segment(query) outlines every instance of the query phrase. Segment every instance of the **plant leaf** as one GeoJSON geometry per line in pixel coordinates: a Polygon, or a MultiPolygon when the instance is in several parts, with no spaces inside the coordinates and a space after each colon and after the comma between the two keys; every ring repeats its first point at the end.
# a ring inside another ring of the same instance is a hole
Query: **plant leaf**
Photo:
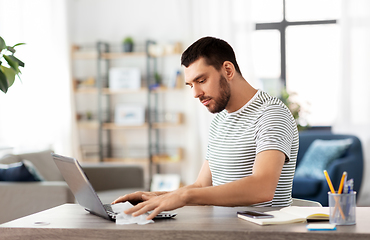
{"type": "Polygon", "coordinates": [[[15,44],[15,45],[11,47],[13,48],[17,46],[24,45],[27,43],[17,43],[19,44],[15,44]]]}
{"type": "Polygon", "coordinates": [[[13,47],[7,46],[7,50],[13,53],[13,55],[16,51],[13,47]]]}
{"type": "Polygon", "coordinates": [[[0,70],[0,90],[4,92],[5,93],[6,93],[9,87],[8,84],[8,82],[4,73],[0,70]]]}
{"type": "Polygon", "coordinates": [[[3,72],[7,79],[8,83],[8,87],[12,86],[15,80],[15,75],[16,75],[15,71],[11,68],[8,68],[4,66],[1,66],[1,71],[3,72]]]}
{"type": "Polygon", "coordinates": [[[6,45],[4,40],[1,36],[0,39],[0,53],[1,51],[2,50],[6,48],[6,45]]]}
{"type": "Polygon", "coordinates": [[[25,65],[22,61],[17,58],[13,56],[10,57],[12,58],[16,61],[17,61],[19,66],[22,67],[26,66],[25,65]]]}
{"type": "Polygon", "coordinates": [[[18,66],[19,66],[17,61],[14,58],[14,56],[8,55],[3,55],[3,56],[8,63],[10,67],[12,67],[16,72],[17,74],[19,71],[18,66]]]}

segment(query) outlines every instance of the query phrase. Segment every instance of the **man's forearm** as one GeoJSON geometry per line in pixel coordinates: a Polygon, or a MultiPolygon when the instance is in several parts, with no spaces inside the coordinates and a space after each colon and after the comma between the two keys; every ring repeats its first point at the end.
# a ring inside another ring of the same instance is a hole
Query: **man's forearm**
{"type": "Polygon", "coordinates": [[[222,185],[218,186],[213,186],[201,188],[197,188],[193,187],[187,189],[183,194],[186,202],[191,205],[207,205],[228,206],[232,207],[237,206],[245,206],[257,203],[271,200],[273,196],[274,189],[270,189],[259,181],[255,176],[251,176],[239,180],[222,185]]]}

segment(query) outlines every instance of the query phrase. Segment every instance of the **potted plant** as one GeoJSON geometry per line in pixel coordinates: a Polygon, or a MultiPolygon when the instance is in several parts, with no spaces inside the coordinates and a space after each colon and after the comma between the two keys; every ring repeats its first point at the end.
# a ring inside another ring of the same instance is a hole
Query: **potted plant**
{"type": "Polygon", "coordinates": [[[123,51],[126,52],[133,52],[133,50],[134,42],[132,37],[126,37],[123,41],[123,51]]]}
{"type": "Polygon", "coordinates": [[[289,92],[285,89],[287,88],[283,88],[281,94],[281,98],[280,98],[284,104],[288,107],[297,123],[297,127],[299,131],[302,131],[308,128],[309,126],[306,122],[306,121],[302,115],[303,111],[300,104],[292,99],[296,94],[297,93],[287,93],[289,92]]]}
{"type": "Polygon", "coordinates": [[[19,67],[24,67],[24,63],[13,55],[16,52],[15,47],[25,44],[26,43],[20,43],[16,44],[13,46],[7,46],[4,40],[1,36],[0,38],[0,90],[5,93],[7,93],[9,87],[13,84],[15,80],[15,78],[16,74],[20,80],[20,78],[19,74],[22,72],[19,69],[19,67]],[[7,63],[8,65],[9,66],[4,66],[3,63],[7,63]]]}

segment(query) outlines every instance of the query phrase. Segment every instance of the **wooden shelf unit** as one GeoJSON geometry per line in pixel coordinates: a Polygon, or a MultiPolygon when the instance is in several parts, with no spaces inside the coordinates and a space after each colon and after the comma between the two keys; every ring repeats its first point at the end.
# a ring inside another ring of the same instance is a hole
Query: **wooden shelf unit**
{"type": "MultiPolygon", "coordinates": [[[[142,58],[146,61],[146,86],[153,86],[154,74],[157,70],[149,69],[153,67],[156,68],[156,63],[151,65],[150,61],[156,61],[157,58],[161,57],[178,55],[178,53],[170,54],[163,54],[159,56],[152,56],[145,52],[106,52],[109,48],[107,43],[97,43],[94,50],[90,48],[74,46],[72,48],[71,56],[72,60],[78,60],[78,64],[84,60],[91,60],[96,61],[97,71],[98,75],[84,79],[73,79],[74,87],[74,92],[76,95],[96,95],[99,104],[97,113],[98,119],[86,120],[87,117],[83,114],[79,114],[78,119],[85,119],[83,120],[77,120],[77,128],[83,130],[96,132],[83,132],[84,136],[91,133],[98,133],[98,143],[95,148],[80,150],[85,157],[86,162],[129,163],[148,164],[150,171],[157,169],[156,164],[174,163],[180,161],[183,155],[183,149],[172,149],[172,153],[158,153],[158,143],[149,143],[152,141],[157,142],[157,138],[158,132],[164,129],[180,127],[183,125],[183,113],[176,113],[170,119],[175,122],[147,122],[151,118],[147,116],[145,123],[140,125],[118,125],[114,123],[113,112],[114,107],[109,105],[102,105],[102,95],[109,103],[113,97],[132,94],[147,94],[148,98],[146,114],[151,113],[154,107],[157,103],[149,98],[162,93],[182,90],[179,88],[172,88],[160,87],[153,89],[146,87],[142,87],[139,89],[112,89],[106,87],[109,77],[108,73],[110,62],[126,58],[142,58]],[[128,153],[126,158],[124,152],[120,158],[121,153],[114,152],[115,136],[112,138],[111,134],[126,134],[125,132],[119,133],[117,131],[143,131],[148,131],[148,137],[149,141],[147,149],[157,149],[152,152],[146,157],[129,157],[128,153]],[[109,122],[103,122],[102,117],[106,115],[109,122]],[[105,85],[100,85],[105,81],[105,85]]],[[[159,115],[164,120],[163,113],[159,113],[157,108],[154,113],[159,115]]],[[[80,144],[80,148],[82,149],[84,145],[91,145],[88,140],[85,144],[80,144]]],[[[91,97],[86,98],[79,96],[79,99],[91,99],[91,97]]],[[[91,62],[87,63],[92,67],[91,62]]]]}

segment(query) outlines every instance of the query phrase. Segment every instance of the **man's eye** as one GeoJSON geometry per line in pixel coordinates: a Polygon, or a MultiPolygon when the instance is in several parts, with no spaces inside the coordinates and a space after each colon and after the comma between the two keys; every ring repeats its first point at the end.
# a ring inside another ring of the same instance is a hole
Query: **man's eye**
{"type": "Polygon", "coordinates": [[[204,83],[205,81],[205,79],[201,80],[200,79],[199,83],[204,83]]]}

